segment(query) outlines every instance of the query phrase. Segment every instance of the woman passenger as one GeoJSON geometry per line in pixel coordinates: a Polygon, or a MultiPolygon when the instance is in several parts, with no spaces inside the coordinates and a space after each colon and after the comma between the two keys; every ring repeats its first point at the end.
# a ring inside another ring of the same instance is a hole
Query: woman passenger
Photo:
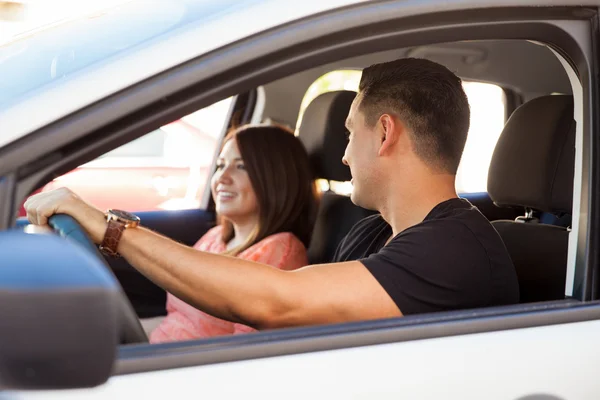
{"type": "MultiPolygon", "coordinates": [[[[275,126],[244,126],[234,131],[226,137],[211,183],[211,190],[220,224],[208,231],[194,246],[198,250],[224,254],[270,265],[276,268],[295,269],[308,264],[306,250],[309,244],[318,205],[307,154],[301,142],[286,128],[275,126]]],[[[156,343],[251,332],[255,330],[244,325],[219,319],[196,309],[169,293],[167,297],[167,316],[150,335],[150,343],[156,343]]]]}

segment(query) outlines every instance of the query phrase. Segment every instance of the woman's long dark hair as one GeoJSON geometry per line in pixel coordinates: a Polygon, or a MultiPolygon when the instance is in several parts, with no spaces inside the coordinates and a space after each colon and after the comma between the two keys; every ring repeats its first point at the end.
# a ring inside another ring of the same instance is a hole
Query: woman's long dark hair
{"type": "MultiPolygon", "coordinates": [[[[223,144],[230,140],[236,140],[242,158],[258,202],[259,212],[259,223],[250,236],[243,244],[227,252],[227,254],[236,255],[271,235],[282,232],[292,232],[308,248],[314,226],[318,204],[318,198],[310,167],[308,155],[303,145],[290,129],[280,126],[245,125],[229,133],[223,144]]],[[[223,239],[226,243],[234,237],[233,225],[225,218],[220,218],[223,228],[223,239]]]]}

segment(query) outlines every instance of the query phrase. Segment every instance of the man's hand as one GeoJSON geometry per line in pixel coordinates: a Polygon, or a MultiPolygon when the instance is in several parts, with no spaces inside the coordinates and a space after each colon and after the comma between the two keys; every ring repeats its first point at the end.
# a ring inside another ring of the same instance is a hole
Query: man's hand
{"type": "Polygon", "coordinates": [[[36,194],[27,199],[24,205],[28,219],[32,224],[39,225],[47,225],[49,216],[62,213],[70,215],[68,211],[70,209],[74,206],[77,207],[77,202],[82,202],[82,200],[73,192],[66,188],[60,188],[55,190],[36,194]]]}
{"type": "Polygon", "coordinates": [[[52,191],[39,193],[30,197],[24,204],[28,220],[33,224],[43,226],[47,225],[49,217],[55,214],[66,214],[71,216],[77,220],[87,232],[91,239],[96,243],[100,243],[104,235],[106,225],[104,215],[101,211],[95,208],[84,201],[77,195],[67,188],[60,188],[52,191]]]}

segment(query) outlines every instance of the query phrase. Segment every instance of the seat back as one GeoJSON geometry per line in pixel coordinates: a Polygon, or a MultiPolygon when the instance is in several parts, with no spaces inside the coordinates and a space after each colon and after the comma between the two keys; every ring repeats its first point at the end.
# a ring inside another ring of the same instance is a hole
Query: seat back
{"type": "MultiPolygon", "coordinates": [[[[305,146],[309,155],[315,179],[324,179],[328,181],[346,182],[351,180],[350,169],[341,162],[347,144],[345,122],[356,93],[351,91],[335,91],[320,95],[310,103],[305,111],[299,131],[299,137],[305,146]]],[[[314,230],[308,252],[309,263],[313,264],[331,262],[338,245],[355,223],[374,212],[364,209],[353,204],[348,196],[342,195],[329,190],[322,194],[314,230]]]]}
{"type": "Polygon", "coordinates": [[[525,207],[527,214],[514,221],[501,220],[492,222],[503,240],[515,266],[519,282],[521,303],[564,299],[568,248],[568,227],[540,223],[534,216],[535,211],[557,215],[571,214],[575,152],[575,122],[573,118],[573,96],[557,95],[537,98],[518,108],[509,119],[497,143],[490,165],[488,177],[488,193],[496,205],[525,207]]]}

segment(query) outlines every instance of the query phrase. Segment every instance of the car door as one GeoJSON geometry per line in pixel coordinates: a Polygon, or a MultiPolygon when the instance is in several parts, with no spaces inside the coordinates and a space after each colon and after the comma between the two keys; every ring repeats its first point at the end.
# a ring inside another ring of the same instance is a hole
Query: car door
{"type": "MultiPolygon", "coordinates": [[[[595,372],[595,361],[600,352],[595,344],[600,325],[600,305],[597,301],[598,250],[595,239],[598,231],[598,191],[592,178],[598,173],[598,156],[595,144],[598,126],[597,50],[593,38],[598,35],[597,7],[571,8],[568,1],[486,1],[448,2],[429,0],[421,2],[376,1],[319,14],[269,31],[198,60],[196,66],[209,65],[210,61],[241,68],[231,70],[230,80],[251,85],[296,71],[303,67],[396,46],[473,39],[524,39],[550,43],[569,73],[574,93],[578,136],[574,220],[565,300],[551,302],[407,317],[395,319],[262,332],[248,335],[162,345],[135,345],[121,347],[114,375],[107,383],[97,388],[39,395],[67,398],[90,398],[132,396],[162,397],[187,392],[197,396],[287,398],[375,398],[548,399],[595,398],[600,388],[595,372]]],[[[231,90],[229,83],[214,82],[213,90],[223,97],[231,90]]],[[[35,393],[18,393],[19,398],[35,398],[35,393]]],[[[215,77],[206,71],[206,79],[215,77]]]]}
{"type": "Polygon", "coordinates": [[[405,326],[381,323],[378,333],[382,341],[368,340],[367,324],[324,328],[319,333],[309,330],[272,333],[268,341],[257,337],[247,339],[252,345],[227,351],[227,344],[236,342],[214,341],[211,345],[223,344],[223,352],[218,355],[199,342],[172,349],[171,363],[162,357],[152,358],[152,349],[122,349],[122,375],[115,382],[115,392],[145,380],[146,373],[128,375],[146,370],[136,360],[144,354],[165,368],[186,365],[178,372],[160,373],[160,368],[149,368],[148,377],[157,378],[165,388],[172,382],[199,381],[212,383],[205,387],[208,392],[226,395],[252,395],[260,393],[261,397],[273,398],[285,390],[287,397],[298,398],[307,396],[365,398],[477,398],[538,398],[545,399],[590,398],[600,388],[590,378],[579,380],[591,369],[584,367],[572,373],[556,366],[557,360],[574,360],[576,354],[597,354],[591,349],[594,333],[599,328],[597,306],[593,303],[584,308],[592,314],[582,320],[575,316],[584,310],[567,300],[556,304],[544,304],[549,313],[541,312],[541,305],[528,307],[520,317],[551,318],[552,324],[517,324],[516,315],[504,314],[507,310],[480,314],[474,317],[427,324],[426,317],[418,327],[430,332],[412,336],[409,317],[402,321],[405,326]],[[582,339],[575,345],[549,349],[549,344],[558,340],[576,336],[582,339]],[[565,307],[560,312],[552,307],[565,307]],[[183,361],[183,353],[187,358],[188,362],[183,361]],[[208,365],[193,366],[204,362],[208,365]]]}

